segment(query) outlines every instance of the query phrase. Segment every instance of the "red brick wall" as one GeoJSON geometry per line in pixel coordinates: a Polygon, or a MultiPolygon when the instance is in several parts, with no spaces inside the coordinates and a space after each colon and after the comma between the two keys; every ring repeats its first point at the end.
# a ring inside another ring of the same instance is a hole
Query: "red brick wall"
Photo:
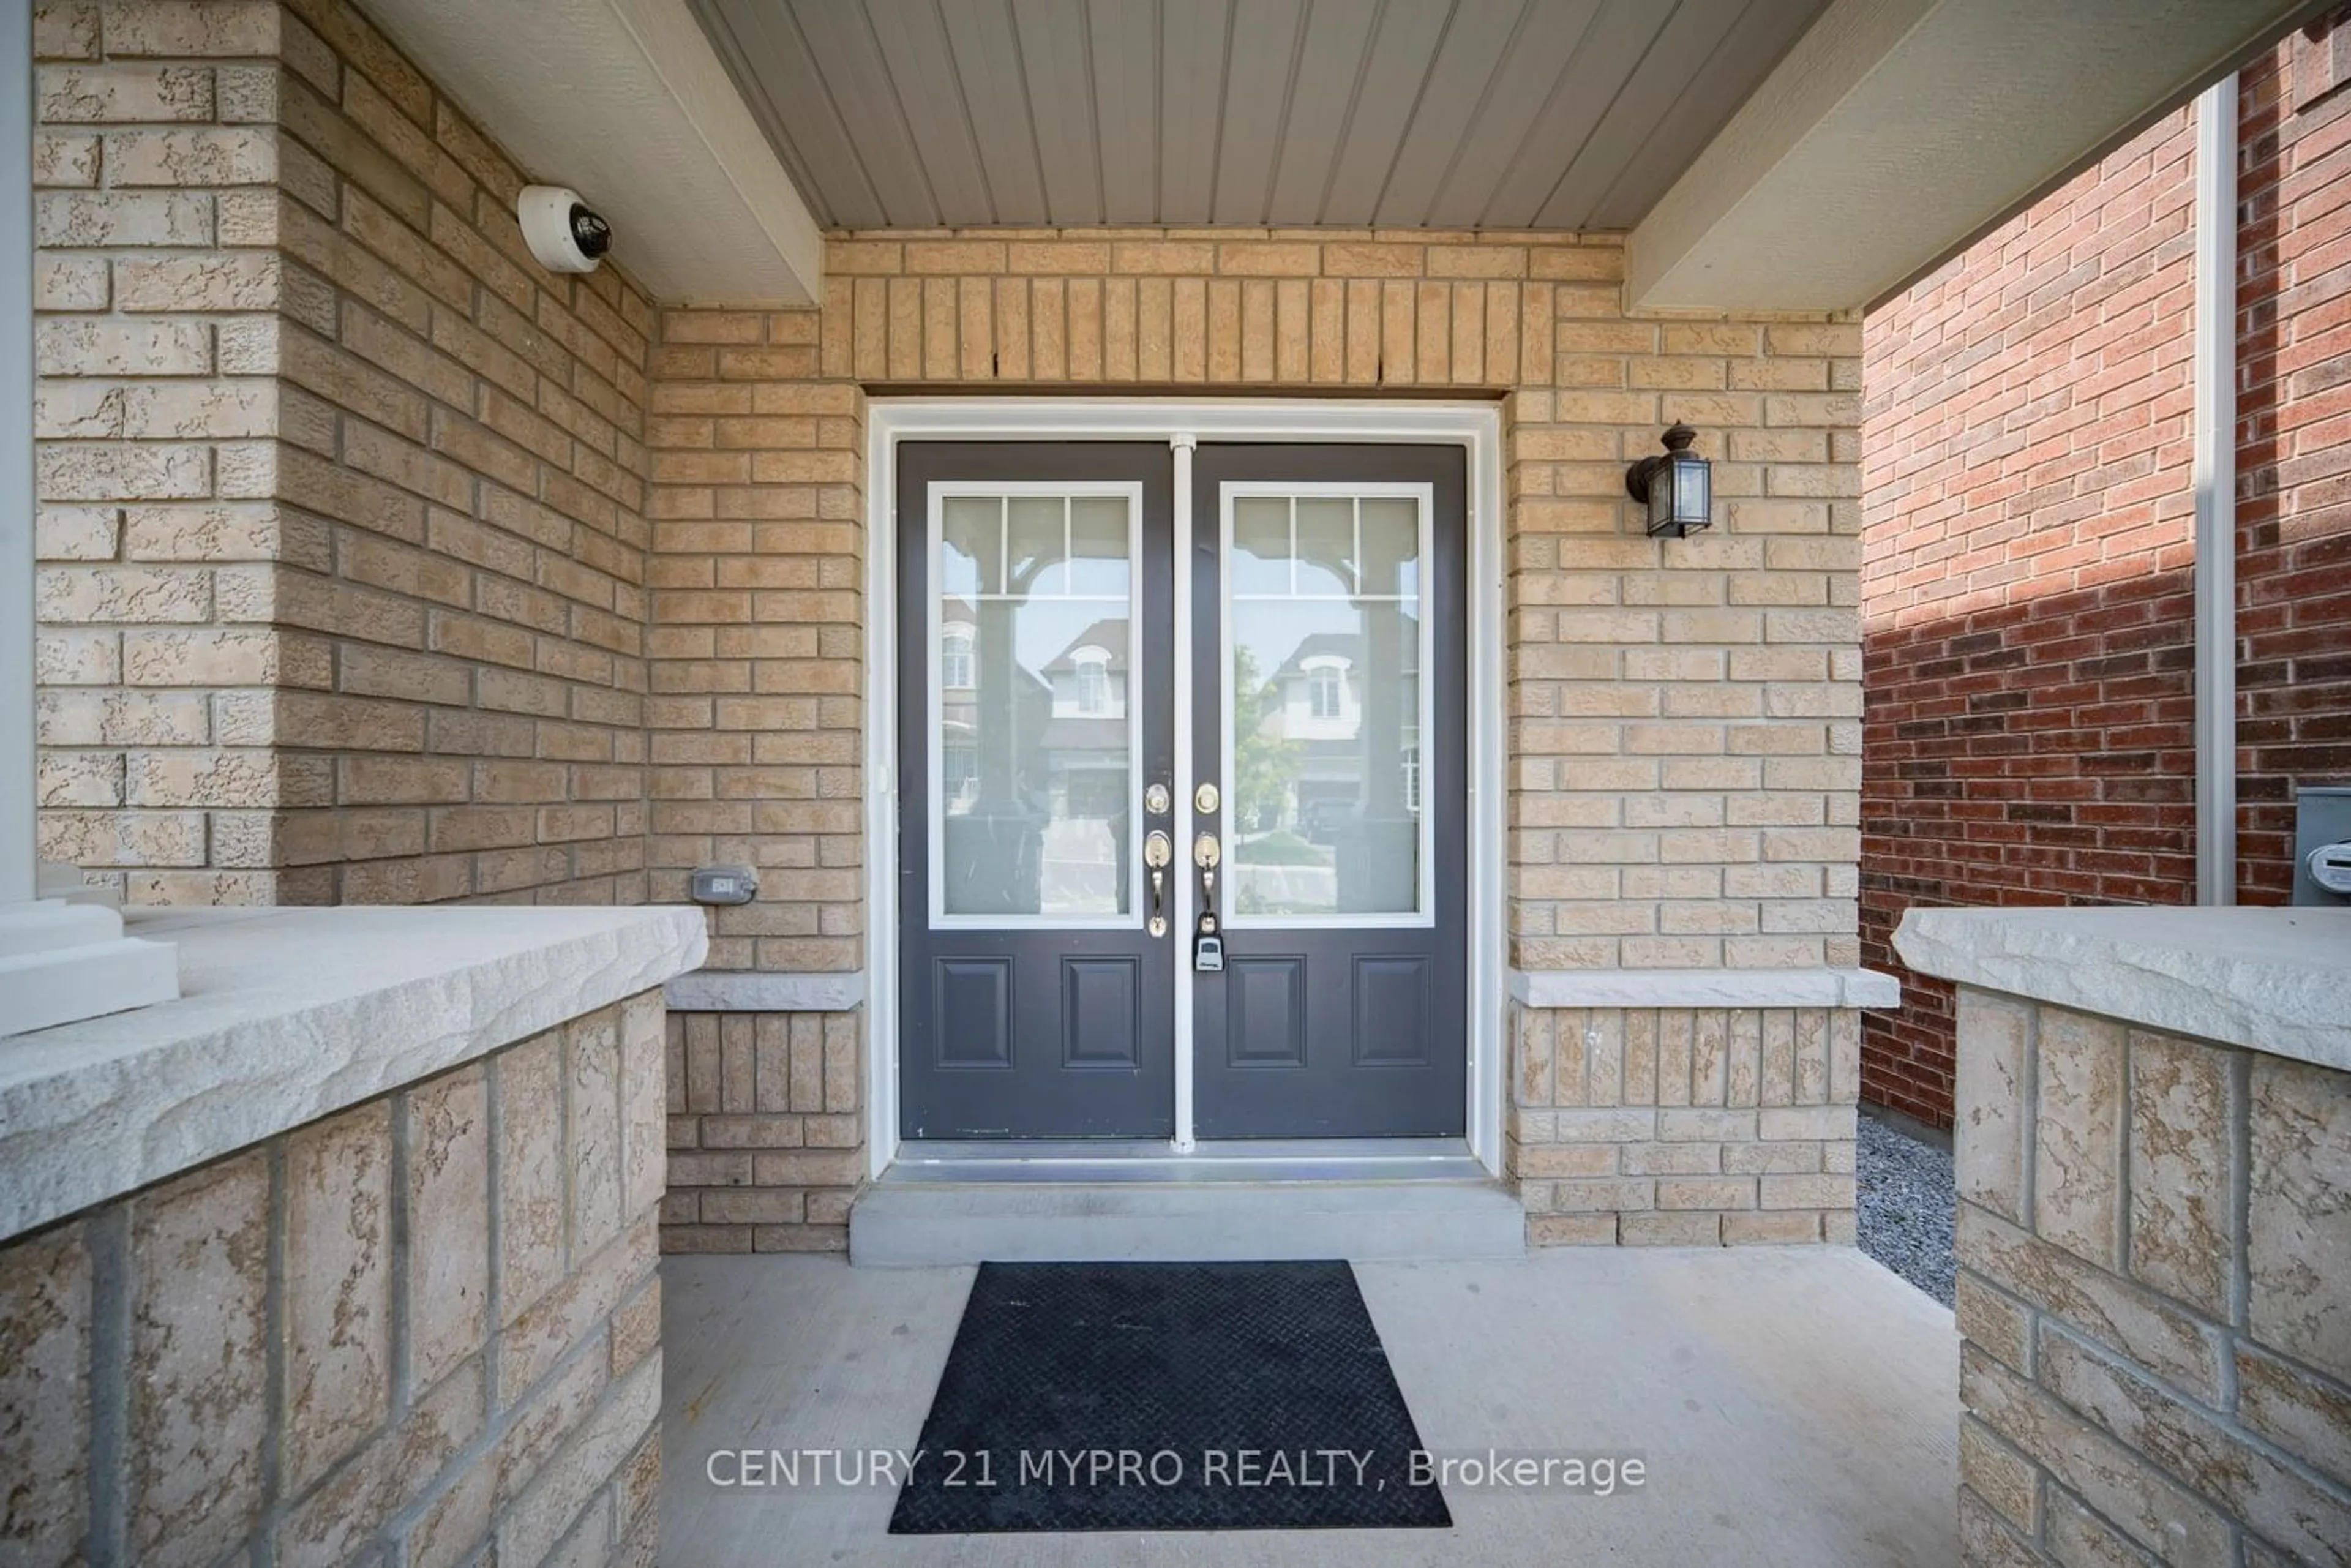
{"type": "Polygon", "coordinates": [[[2351,784],[2351,7],[2316,38],[2300,34],[2242,78],[2241,87],[2239,494],[2239,900],[2251,904],[2283,904],[2291,894],[2294,785],[2351,784]]]}
{"type": "Polygon", "coordinates": [[[2177,112],[1867,319],[1865,338],[1865,723],[1861,918],[1863,963],[1903,976],[1906,1008],[1866,1019],[1863,1094],[1941,1125],[1951,1118],[1952,999],[1948,987],[1907,974],[1890,951],[1891,930],[1909,905],[2188,901],[2193,898],[2191,351],[2194,125],[2177,112]]]}
{"type": "MultiPolygon", "coordinates": [[[[1907,1006],[1865,1026],[1864,1096],[1946,1125],[1951,1112],[1952,1024],[1949,988],[1904,972],[1887,940],[1911,904],[2184,903],[2194,898],[2190,430],[2193,120],[2182,110],[1868,318],[1865,337],[1865,734],[1861,917],[1863,962],[1903,976],[1907,1006]]],[[[2293,791],[2297,786],[2351,783],[2351,7],[2248,68],[2241,78],[2238,337],[2239,899],[2283,904],[2292,886],[2293,791]]]]}

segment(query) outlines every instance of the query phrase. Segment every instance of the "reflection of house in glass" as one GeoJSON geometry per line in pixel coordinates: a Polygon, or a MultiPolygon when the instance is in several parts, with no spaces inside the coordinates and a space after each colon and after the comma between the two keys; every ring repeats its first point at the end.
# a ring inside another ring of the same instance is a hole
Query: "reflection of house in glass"
{"type": "Polygon", "coordinates": [[[987,596],[977,603],[943,599],[937,666],[941,695],[940,771],[946,910],[956,915],[1032,915],[1097,917],[1125,912],[1130,783],[1129,627],[1125,618],[1092,621],[1072,636],[1061,630],[1094,604],[987,596]]]}
{"type": "Polygon", "coordinates": [[[1289,638],[1259,635],[1235,650],[1236,709],[1234,895],[1238,913],[1300,914],[1411,909],[1416,905],[1419,792],[1418,622],[1394,603],[1373,601],[1350,613],[1363,632],[1310,631],[1291,643],[1262,682],[1254,679],[1261,660],[1289,638]]]}
{"type": "Polygon", "coordinates": [[[1041,672],[1050,686],[1050,714],[1042,740],[1055,818],[1121,822],[1128,810],[1130,651],[1130,622],[1122,618],[1097,622],[1081,633],[1041,672]]]}

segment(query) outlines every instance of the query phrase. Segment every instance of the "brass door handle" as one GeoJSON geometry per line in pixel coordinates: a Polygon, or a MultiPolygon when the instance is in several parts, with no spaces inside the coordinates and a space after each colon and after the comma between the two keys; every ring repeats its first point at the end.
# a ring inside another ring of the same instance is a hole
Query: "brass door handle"
{"type": "Polygon", "coordinates": [[[1155,939],[1164,937],[1167,934],[1168,924],[1165,915],[1165,868],[1173,859],[1172,841],[1164,831],[1153,830],[1146,838],[1144,853],[1150,873],[1151,907],[1147,926],[1149,936],[1155,939]]]}
{"type": "Polygon", "coordinates": [[[1193,849],[1193,858],[1201,873],[1203,914],[1213,915],[1215,907],[1214,894],[1217,874],[1216,870],[1221,857],[1220,845],[1215,834],[1202,831],[1196,838],[1193,849]]]}

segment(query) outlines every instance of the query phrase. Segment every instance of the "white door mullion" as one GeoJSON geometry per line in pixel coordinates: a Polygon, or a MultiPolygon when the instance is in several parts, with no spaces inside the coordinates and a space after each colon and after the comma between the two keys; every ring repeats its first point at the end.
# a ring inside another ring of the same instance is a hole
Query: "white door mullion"
{"type": "Polygon", "coordinates": [[[1191,966],[1191,945],[1196,925],[1196,882],[1189,851],[1196,831],[1192,798],[1196,783],[1194,750],[1193,528],[1193,464],[1196,438],[1187,433],[1171,435],[1173,467],[1174,775],[1172,785],[1176,856],[1171,867],[1176,893],[1170,960],[1174,967],[1174,1147],[1179,1154],[1194,1152],[1194,972],[1191,966]]]}

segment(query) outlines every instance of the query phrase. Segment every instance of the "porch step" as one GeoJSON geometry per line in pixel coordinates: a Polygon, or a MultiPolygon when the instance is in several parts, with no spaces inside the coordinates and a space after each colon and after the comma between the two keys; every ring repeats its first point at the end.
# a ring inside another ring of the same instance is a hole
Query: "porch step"
{"type": "Polygon", "coordinates": [[[969,1184],[885,1180],[860,1197],[850,1214],[850,1260],[859,1266],[948,1265],[994,1261],[1163,1261],[1343,1259],[1355,1262],[1516,1258],[1524,1252],[1524,1211],[1516,1198],[1492,1181],[1288,1182],[1190,1184],[1099,1183],[969,1184]]]}

